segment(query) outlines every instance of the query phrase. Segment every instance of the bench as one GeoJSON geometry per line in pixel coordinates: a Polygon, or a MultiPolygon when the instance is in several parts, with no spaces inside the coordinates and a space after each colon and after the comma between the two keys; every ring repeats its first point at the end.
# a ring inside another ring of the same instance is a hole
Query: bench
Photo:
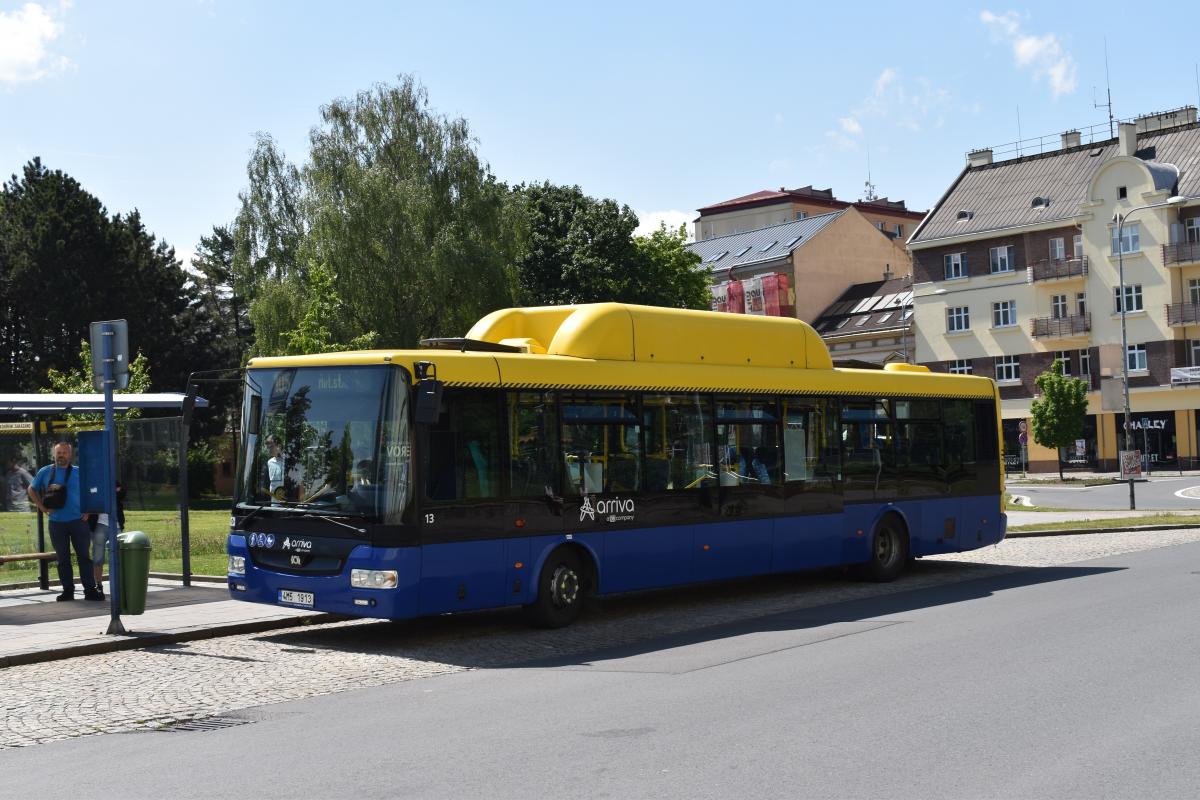
{"type": "Polygon", "coordinates": [[[36,553],[26,553],[20,554],[0,555],[0,565],[11,562],[32,561],[52,561],[57,559],[57,554],[53,552],[38,552],[36,553]]]}

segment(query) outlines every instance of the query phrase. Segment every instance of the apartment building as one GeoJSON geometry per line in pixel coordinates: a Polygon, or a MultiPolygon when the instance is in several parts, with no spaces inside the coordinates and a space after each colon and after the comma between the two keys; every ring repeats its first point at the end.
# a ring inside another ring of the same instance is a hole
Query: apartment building
{"type": "Polygon", "coordinates": [[[908,269],[908,253],[896,240],[883,236],[854,206],[836,212],[807,217],[746,232],[717,237],[688,244],[688,249],[698,254],[711,275],[714,311],[796,317],[811,324],[852,284],[875,280],[889,270],[908,269]]]}
{"type": "Polygon", "coordinates": [[[836,366],[857,367],[881,366],[887,363],[911,363],[914,351],[912,326],[913,308],[913,294],[910,276],[897,277],[890,271],[885,271],[883,279],[851,285],[812,322],[813,327],[826,343],[836,366]]]}
{"type": "Polygon", "coordinates": [[[889,237],[903,241],[924,217],[924,212],[907,210],[904,200],[892,201],[885,197],[866,201],[849,202],[835,198],[831,189],[815,189],[811,185],[796,189],[763,190],[698,209],[699,216],[694,222],[694,237],[698,241],[749,231],[769,226],[843,210],[852,207],[859,211],[875,228],[889,237]]]}
{"type": "MultiPolygon", "coordinates": [[[[1087,379],[1090,391],[1084,437],[1061,454],[1068,465],[1115,471],[1118,451],[1123,449],[1124,367],[1128,367],[1132,448],[1143,451],[1150,470],[1195,466],[1200,450],[1200,230],[1200,127],[1193,107],[1121,123],[1118,136],[1084,143],[1078,131],[1063,133],[1059,149],[995,161],[991,149],[968,153],[967,166],[907,242],[913,264],[916,361],[936,370],[983,375],[996,379],[1001,393],[1006,455],[1010,469],[1020,462],[1022,421],[1028,422],[1037,377],[1060,357],[1071,375],[1087,379]],[[1125,312],[1126,345],[1122,345],[1122,308],[1125,312]]],[[[1032,471],[1055,471],[1059,455],[1030,440],[1026,456],[1032,471]]]]}

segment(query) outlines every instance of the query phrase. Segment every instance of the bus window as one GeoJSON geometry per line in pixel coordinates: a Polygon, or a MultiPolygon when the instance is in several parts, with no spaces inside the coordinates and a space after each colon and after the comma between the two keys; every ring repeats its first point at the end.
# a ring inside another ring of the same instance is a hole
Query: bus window
{"type": "Polygon", "coordinates": [[[429,427],[429,442],[423,455],[427,498],[437,501],[448,501],[498,497],[500,493],[499,428],[497,424],[497,397],[491,392],[447,391],[443,398],[444,409],[437,423],[429,427]]]}
{"type": "Polygon", "coordinates": [[[564,492],[569,495],[591,494],[601,492],[635,492],[641,489],[641,426],[638,419],[636,396],[625,394],[574,394],[563,394],[561,404],[562,426],[562,445],[566,476],[564,492]]]}
{"type": "Polygon", "coordinates": [[[977,474],[974,422],[972,403],[966,400],[945,400],[943,404],[944,420],[944,438],[947,457],[947,481],[952,495],[961,496],[973,494],[976,490],[977,474]]]}
{"type": "Polygon", "coordinates": [[[819,481],[825,486],[840,478],[840,468],[837,438],[837,420],[830,408],[830,402],[824,399],[791,399],[783,399],[784,439],[784,482],[793,483],[819,481]]]}
{"type": "Polygon", "coordinates": [[[558,495],[557,430],[555,399],[553,393],[512,392],[508,394],[508,413],[510,437],[510,466],[509,497],[528,498],[558,495]]]}
{"type": "Polygon", "coordinates": [[[935,496],[944,494],[946,490],[944,466],[943,434],[941,416],[941,404],[939,400],[903,399],[894,402],[897,420],[896,435],[897,462],[899,469],[897,478],[901,485],[902,493],[909,496],[935,496]]]}
{"type": "Polygon", "coordinates": [[[643,401],[643,417],[646,422],[646,451],[644,491],[673,491],[695,489],[715,485],[716,475],[714,468],[711,413],[707,398],[701,395],[647,395],[643,401]]]}
{"type": "Polygon", "coordinates": [[[780,434],[776,404],[770,399],[745,398],[736,400],[722,399],[717,402],[717,443],[721,485],[781,485],[780,434]]]}
{"type": "Polygon", "coordinates": [[[843,403],[841,413],[842,466],[846,484],[846,500],[874,499],[877,493],[891,495],[895,463],[892,426],[888,400],[871,401],[852,401],[843,403]]]}

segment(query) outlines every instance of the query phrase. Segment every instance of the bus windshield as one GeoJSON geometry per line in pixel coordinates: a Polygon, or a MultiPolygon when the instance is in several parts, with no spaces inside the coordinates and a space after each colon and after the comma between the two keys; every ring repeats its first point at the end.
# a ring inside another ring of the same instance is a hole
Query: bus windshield
{"type": "Polygon", "coordinates": [[[249,370],[246,377],[237,499],[238,506],[300,509],[307,512],[349,515],[391,523],[400,522],[409,505],[411,450],[408,410],[409,386],[407,373],[396,366],[311,367],[249,370]]]}

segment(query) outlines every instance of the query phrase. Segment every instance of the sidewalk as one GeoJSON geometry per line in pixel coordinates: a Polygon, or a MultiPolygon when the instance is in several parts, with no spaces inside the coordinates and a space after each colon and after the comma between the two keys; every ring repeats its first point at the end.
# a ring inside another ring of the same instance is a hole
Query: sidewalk
{"type": "Polygon", "coordinates": [[[109,620],[109,604],[79,600],[66,603],[56,602],[57,586],[48,591],[31,588],[0,591],[0,667],[150,646],[188,640],[261,631],[334,620],[334,615],[232,600],[225,584],[207,584],[184,587],[180,583],[151,579],[145,614],[120,618],[129,635],[105,635],[109,620]]]}
{"type": "Polygon", "coordinates": [[[1051,512],[1023,511],[1011,509],[1006,511],[1008,526],[1028,525],[1040,523],[1048,524],[1052,523],[1111,519],[1115,520],[1134,517],[1144,517],[1150,515],[1182,515],[1193,516],[1197,512],[1186,509],[1164,510],[1108,510],[1051,512]]]}

